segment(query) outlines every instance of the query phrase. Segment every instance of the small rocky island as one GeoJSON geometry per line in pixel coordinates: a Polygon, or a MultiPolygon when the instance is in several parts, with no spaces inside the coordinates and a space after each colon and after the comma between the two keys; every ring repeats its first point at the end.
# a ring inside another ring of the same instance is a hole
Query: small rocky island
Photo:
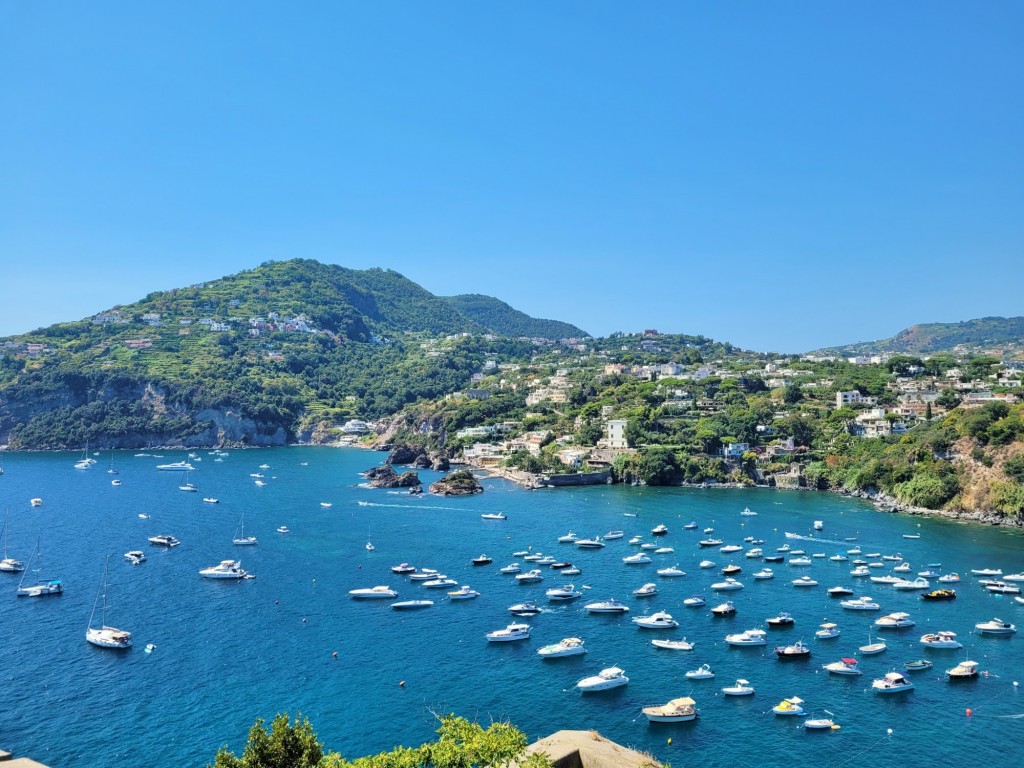
{"type": "Polygon", "coordinates": [[[421,482],[416,471],[407,471],[399,475],[391,465],[384,465],[367,470],[364,474],[370,487],[387,489],[398,488],[411,488],[421,486],[421,482]]]}
{"type": "Polygon", "coordinates": [[[468,470],[457,470],[430,485],[429,489],[431,493],[439,495],[450,496],[469,495],[483,492],[483,488],[472,473],[468,470]]]}

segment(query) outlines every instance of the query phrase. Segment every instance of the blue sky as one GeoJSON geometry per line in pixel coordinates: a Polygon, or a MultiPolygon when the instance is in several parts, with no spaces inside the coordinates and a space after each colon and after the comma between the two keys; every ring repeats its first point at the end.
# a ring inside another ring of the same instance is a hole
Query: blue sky
{"type": "Polygon", "coordinates": [[[887,336],[912,323],[1024,314],[1024,5],[1006,2],[729,2],[257,2],[91,3],[0,1],[0,336],[81,317],[159,290],[209,280],[275,259],[305,257],[355,268],[392,267],[436,294],[485,293],[532,314],[571,321],[596,335],[647,328],[702,334],[754,349],[792,351],[887,336]]]}

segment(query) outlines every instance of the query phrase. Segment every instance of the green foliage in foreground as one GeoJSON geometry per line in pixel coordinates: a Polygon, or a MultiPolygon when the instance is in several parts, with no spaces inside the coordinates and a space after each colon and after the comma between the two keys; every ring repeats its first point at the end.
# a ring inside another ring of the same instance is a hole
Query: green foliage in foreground
{"type": "Polygon", "coordinates": [[[519,758],[522,768],[550,768],[551,763],[545,756],[537,754],[523,758],[527,744],[527,736],[509,723],[493,723],[485,729],[478,724],[452,714],[439,717],[438,740],[412,748],[402,747],[375,755],[348,760],[337,753],[325,752],[309,721],[299,715],[291,722],[287,714],[278,714],[267,730],[262,719],[258,719],[250,730],[247,743],[240,758],[222,747],[208,768],[483,768],[505,765],[519,758]]]}

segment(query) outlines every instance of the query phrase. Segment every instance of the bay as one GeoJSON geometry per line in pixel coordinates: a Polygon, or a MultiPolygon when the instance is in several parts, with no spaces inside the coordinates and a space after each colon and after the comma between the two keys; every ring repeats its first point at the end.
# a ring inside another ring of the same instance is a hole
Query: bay
{"type": "Polygon", "coordinates": [[[73,470],[78,454],[4,454],[0,501],[9,511],[11,554],[27,561],[39,538],[44,574],[65,579],[65,595],[51,598],[15,598],[18,575],[0,574],[0,674],[6,702],[0,713],[0,746],[58,768],[163,763],[207,764],[222,743],[239,753],[253,719],[284,711],[308,715],[327,747],[352,757],[432,739],[436,713],[452,712],[482,721],[509,719],[535,739],[564,728],[591,730],[675,764],[852,765],[898,750],[907,765],[923,765],[969,755],[971,764],[1018,765],[1024,739],[1024,700],[1016,681],[1024,677],[1022,639],[980,637],[972,626],[997,616],[1019,624],[1023,605],[985,592],[968,570],[992,565],[1008,573],[1024,571],[1024,539],[1019,531],[881,513],[861,501],[824,494],[760,490],[603,487],[526,491],[498,479],[484,480],[484,495],[451,499],[361,488],[360,472],[380,462],[384,455],[355,449],[298,448],[232,451],[220,462],[205,450],[190,477],[198,492],[179,492],[180,473],[158,472],[155,465],[187,458],[182,452],[151,456],[114,453],[117,477],[107,474],[107,452],[90,471],[73,470]],[[956,601],[936,604],[849,576],[850,564],[817,559],[809,569],[774,563],[774,581],[753,581],[761,562],[732,554],[746,589],[716,596],[709,586],[721,573],[696,567],[706,556],[724,567],[730,556],[696,547],[706,525],[727,543],[762,537],[765,551],[786,544],[785,531],[810,534],[817,518],[826,523],[818,542],[790,540],[791,546],[829,555],[858,545],[865,552],[902,553],[917,571],[934,562],[963,576],[956,601]],[[116,653],[87,645],[84,634],[107,555],[110,559],[108,623],[134,632],[134,649],[116,653]],[[527,547],[576,563],[584,572],[572,580],[544,567],[545,581],[525,587],[497,571],[527,547]],[[388,570],[401,561],[437,569],[483,593],[478,600],[452,603],[388,570]],[[922,632],[954,630],[989,677],[951,685],[943,675],[966,651],[930,652],[917,643],[922,632]],[[525,643],[489,644],[483,635],[514,621],[506,607],[528,598],[545,605],[525,643]],[[870,693],[870,680],[924,655],[936,662],[932,670],[913,675],[917,690],[889,698],[870,693]],[[832,711],[841,730],[807,734],[798,719],[777,718],[769,711],[781,698],[797,695],[811,712],[832,711]],[[703,714],[694,724],[649,725],[639,708],[691,694],[703,714]],[[723,635],[757,626],[782,610],[795,615],[795,627],[770,631],[768,648],[730,649],[723,635]],[[863,659],[860,679],[830,677],[819,666],[850,654],[878,633],[889,643],[887,652],[863,659]],[[676,549],[644,566],[623,565],[621,558],[636,551],[626,540],[663,522],[670,532],[657,543],[676,549]],[[380,584],[396,587],[400,600],[430,598],[438,604],[420,612],[395,612],[385,602],[350,600],[347,590],[380,584]],[[610,692],[580,695],[574,682],[612,664],[625,668],[630,684],[610,692]],[[842,611],[824,590],[841,583],[878,599],[880,613],[842,611]],[[584,551],[555,540],[570,529],[587,536],[622,528],[627,536],[598,551],[584,551]],[[229,584],[201,579],[198,570],[235,557],[257,578],[229,584]],[[584,637],[589,654],[542,662],[535,650],[569,636],[584,637]],[[736,602],[737,616],[724,619],[680,605],[691,594],[736,602]],[[782,664],[771,654],[771,646],[799,639],[813,645],[810,661],[782,664]],[[635,628],[631,617],[667,609],[682,625],[668,633],[635,628]],[[872,621],[892,611],[909,611],[918,626],[899,632],[872,632],[872,621]],[[582,604],[613,595],[631,606],[625,617],[587,615],[582,604]],[[548,604],[543,590],[573,580],[586,596],[570,604],[548,604]],[[739,677],[749,679],[758,692],[748,699],[728,699],[718,692],[739,677]],[[658,651],[651,638],[685,636],[697,645],[693,652],[658,651]],[[816,642],[812,632],[826,619],[840,624],[841,638],[816,642]],[[244,511],[246,532],[260,538],[256,548],[230,544],[244,511]],[[168,552],[149,545],[146,537],[169,532],[183,543],[168,552]],[[706,662],[715,669],[715,680],[687,681],[683,673],[706,662]],[[649,580],[658,583],[658,596],[636,601],[630,592],[649,580]],[[684,578],[659,580],[654,569],[679,563],[684,578]],[[806,571],[821,585],[795,590],[789,582],[806,571]],[[144,549],[148,561],[133,567],[122,556],[130,549],[144,549]],[[495,559],[491,566],[471,566],[481,552],[495,559]],[[481,513],[506,513],[506,521],[481,520],[481,513]]]}

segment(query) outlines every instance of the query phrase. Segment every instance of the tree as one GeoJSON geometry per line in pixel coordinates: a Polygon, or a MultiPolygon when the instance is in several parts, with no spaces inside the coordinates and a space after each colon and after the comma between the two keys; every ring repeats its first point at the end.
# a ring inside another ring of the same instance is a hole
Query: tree
{"type": "Polygon", "coordinates": [[[800,402],[803,398],[803,394],[801,388],[798,384],[792,383],[785,387],[783,394],[783,399],[786,404],[795,404],[800,402]]]}
{"type": "Polygon", "coordinates": [[[297,714],[294,723],[289,722],[288,714],[278,714],[272,722],[269,732],[264,728],[264,719],[258,718],[250,730],[246,746],[240,759],[223,747],[217,752],[212,768],[318,768],[323,757],[322,747],[308,720],[297,714]]]}

